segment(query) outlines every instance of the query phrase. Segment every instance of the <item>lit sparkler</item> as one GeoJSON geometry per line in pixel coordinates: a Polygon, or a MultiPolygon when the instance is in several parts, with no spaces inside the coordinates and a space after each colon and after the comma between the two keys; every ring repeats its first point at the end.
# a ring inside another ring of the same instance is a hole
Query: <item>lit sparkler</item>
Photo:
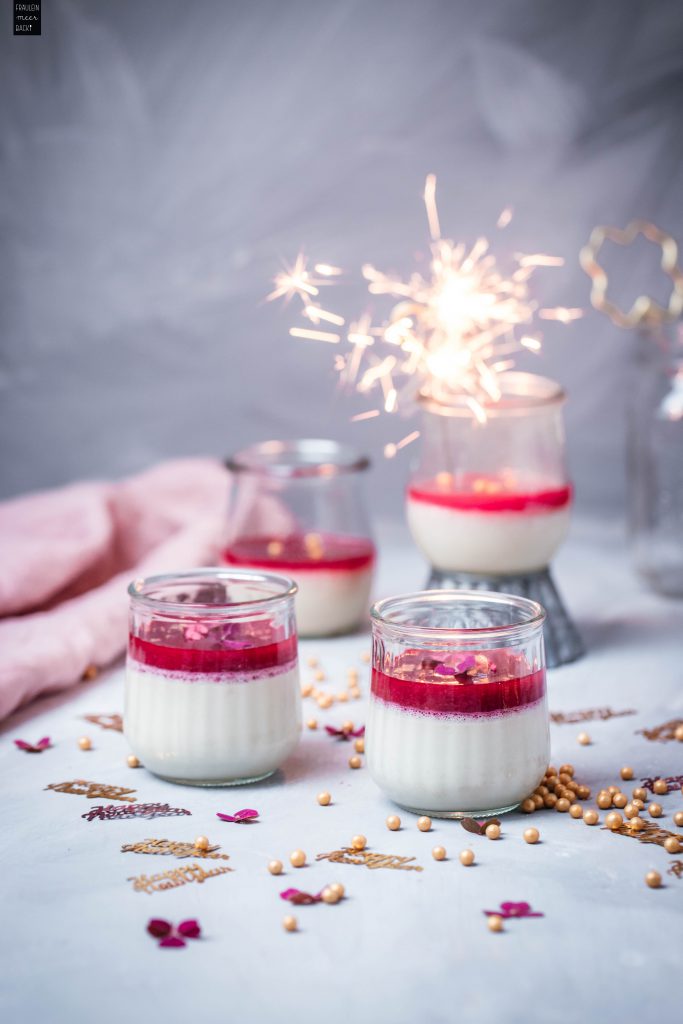
{"type": "MultiPolygon", "coordinates": [[[[541,335],[532,329],[535,318],[568,324],[582,315],[582,310],[562,307],[540,309],[530,294],[529,281],[537,268],[563,266],[563,259],[540,253],[514,253],[514,268],[508,278],[500,270],[486,238],[480,237],[471,247],[442,237],[436,199],[436,178],[430,174],[425,182],[424,199],[431,240],[428,276],[415,271],[406,281],[367,264],[361,268],[370,295],[397,299],[385,320],[375,327],[367,314],[350,324],[345,338],[349,350],[334,359],[343,384],[353,385],[360,394],[377,394],[384,412],[394,413],[421,394],[446,404],[464,396],[478,422],[486,420],[486,406],[501,399],[498,376],[513,367],[515,354],[524,350],[535,352],[541,349],[541,335]]],[[[342,334],[317,328],[321,324],[344,327],[344,318],[319,306],[319,288],[341,273],[340,268],[317,263],[311,273],[301,255],[292,267],[277,276],[269,299],[298,297],[302,304],[302,316],[314,325],[314,329],[294,327],[289,330],[293,337],[340,343],[342,334]]],[[[415,430],[396,444],[386,445],[385,454],[390,458],[419,435],[415,430]]],[[[497,227],[504,228],[511,222],[512,210],[508,207],[498,218],[497,227]]],[[[355,421],[379,415],[379,408],[353,417],[355,421]]]]}

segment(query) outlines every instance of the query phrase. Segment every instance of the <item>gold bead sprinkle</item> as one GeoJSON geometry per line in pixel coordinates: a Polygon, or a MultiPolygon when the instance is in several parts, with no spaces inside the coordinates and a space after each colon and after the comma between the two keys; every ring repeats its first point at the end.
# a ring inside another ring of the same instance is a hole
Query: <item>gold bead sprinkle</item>
{"type": "Polygon", "coordinates": [[[459,859],[462,865],[467,867],[472,865],[475,860],[475,856],[474,852],[470,849],[466,849],[461,851],[459,855],[459,859]]]}
{"type": "Polygon", "coordinates": [[[328,806],[331,802],[331,794],[326,791],[322,791],[317,796],[317,801],[320,806],[328,806]]]}
{"type": "Polygon", "coordinates": [[[392,831],[396,831],[400,829],[401,825],[401,820],[399,816],[395,815],[389,815],[386,820],[386,825],[388,829],[392,831]]]}
{"type": "Polygon", "coordinates": [[[271,860],[268,865],[268,871],[273,875],[280,875],[283,870],[283,863],[279,860],[271,860]]]}
{"type": "Polygon", "coordinates": [[[306,855],[304,851],[299,849],[293,851],[290,855],[290,862],[294,868],[299,868],[303,867],[306,863],[306,855]]]}
{"type": "Polygon", "coordinates": [[[417,821],[417,828],[423,832],[427,832],[431,830],[432,824],[431,819],[427,816],[420,816],[417,821]]]}

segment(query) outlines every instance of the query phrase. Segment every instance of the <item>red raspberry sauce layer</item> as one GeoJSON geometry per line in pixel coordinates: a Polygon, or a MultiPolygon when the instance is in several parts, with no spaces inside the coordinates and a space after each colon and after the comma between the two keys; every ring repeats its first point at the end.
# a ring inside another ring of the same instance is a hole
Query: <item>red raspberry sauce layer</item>
{"type": "Polygon", "coordinates": [[[223,552],[223,561],[230,565],[261,568],[286,571],[293,570],[353,571],[369,567],[374,563],[375,549],[371,541],[364,538],[325,534],[314,534],[320,541],[314,556],[304,534],[294,534],[286,537],[278,537],[255,535],[240,538],[223,552]],[[280,545],[276,553],[271,553],[274,544],[280,545]]]}
{"type": "Polygon", "coordinates": [[[546,693],[546,680],[545,669],[521,677],[497,682],[461,684],[413,681],[386,675],[375,668],[372,672],[371,693],[377,698],[406,710],[438,715],[467,715],[478,716],[515,710],[539,701],[546,693]]]}
{"type": "Polygon", "coordinates": [[[296,634],[284,640],[265,645],[239,649],[235,648],[205,649],[198,647],[173,647],[150,642],[131,635],[129,639],[129,654],[132,659],[144,665],[163,670],[192,673],[251,673],[293,663],[297,656],[297,640],[296,634]]]}
{"type": "Polygon", "coordinates": [[[532,513],[562,508],[570,504],[572,497],[572,489],[569,485],[530,492],[501,491],[492,493],[476,492],[469,490],[456,491],[440,488],[434,480],[410,486],[407,491],[408,498],[411,500],[459,510],[485,512],[527,512],[532,513]]]}

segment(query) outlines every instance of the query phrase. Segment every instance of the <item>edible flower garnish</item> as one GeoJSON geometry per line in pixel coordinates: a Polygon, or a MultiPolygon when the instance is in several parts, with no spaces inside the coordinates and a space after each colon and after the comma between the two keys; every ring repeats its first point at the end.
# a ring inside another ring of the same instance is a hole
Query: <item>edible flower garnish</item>
{"type": "Polygon", "coordinates": [[[294,888],[289,888],[280,893],[281,898],[295,905],[311,905],[322,901],[322,893],[314,894],[307,893],[294,888]]]}
{"type": "Polygon", "coordinates": [[[358,738],[364,736],[365,731],[365,727],[362,726],[354,730],[352,724],[348,723],[339,728],[336,728],[329,725],[325,726],[326,732],[331,736],[347,741],[351,738],[358,738]]]}
{"type": "Polygon", "coordinates": [[[45,750],[51,747],[51,742],[50,737],[43,737],[35,744],[31,744],[23,740],[17,739],[14,740],[15,745],[20,749],[30,753],[41,753],[45,750]]]}
{"type": "Polygon", "coordinates": [[[155,938],[160,940],[158,944],[161,947],[184,947],[187,939],[196,939],[200,937],[201,929],[199,924],[194,918],[181,921],[176,927],[170,922],[163,919],[150,919],[147,926],[147,932],[155,938]]]}
{"type": "Polygon", "coordinates": [[[505,919],[517,918],[541,917],[545,915],[540,912],[533,912],[530,905],[525,902],[502,902],[499,910],[485,910],[484,914],[488,916],[499,916],[505,919]]]}
{"type": "Polygon", "coordinates": [[[216,816],[223,821],[238,823],[248,823],[253,821],[259,817],[259,811],[252,809],[243,809],[238,811],[233,815],[226,814],[218,812],[216,816]]]}

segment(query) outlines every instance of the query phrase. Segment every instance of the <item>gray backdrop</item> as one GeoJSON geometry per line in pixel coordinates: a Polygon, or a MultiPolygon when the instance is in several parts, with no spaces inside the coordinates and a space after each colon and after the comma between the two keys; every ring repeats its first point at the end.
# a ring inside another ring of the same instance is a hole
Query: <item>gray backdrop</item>
{"type": "MultiPolygon", "coordinates": [[[[12,38],[10,5],[3,6],[0,61],[1,156],[1,301],[0,426],[1,492],[6,495],[89,476],[126,474],[169,454],[220,453],[257,439],[314,435],[342,436],[377,455],[373,491],[380,511],[398,513],[409,454],[387,464],[381,447],[414,427],[394,420],[348,423],[368,403],[337,393],[331,347],[291,340],[285,310],[262,301],[281,262],[303,247],[314,257],[356,270],[364,259],[405,272],[428,238],[420,196],[426,171],[438,173],[441,217],[446,234],[467,239],[492,231],[501,208],[515,206],[513,225],[495,239],[497,253],[544,250],[567,257],[565,269],[538,273],[536,291],[543,304],[588,305],[588,285],[576,257],[593,224],[646,216],[683,238],[681,99],[683,95],[683,10],[678,0],[560,0],[464,2],[429,0],[391,2],[272,0],[45,0],[42,38],[12,38]]],[[[627,367],[633,339],[592,313],[569,328],[547,325],[544,355],[534,365],[566,384],[572,467],[581,510],[619,516],[623,505],[623,417],[628,396],[627,367]]],[[[641,290],[665,291],[654,250],[644,245],[619,261],[620,297],[629,301],[641,290]]],[[[343,295],[347,312],[361,311],[368,302],[357,273],[343,295]]]]}

